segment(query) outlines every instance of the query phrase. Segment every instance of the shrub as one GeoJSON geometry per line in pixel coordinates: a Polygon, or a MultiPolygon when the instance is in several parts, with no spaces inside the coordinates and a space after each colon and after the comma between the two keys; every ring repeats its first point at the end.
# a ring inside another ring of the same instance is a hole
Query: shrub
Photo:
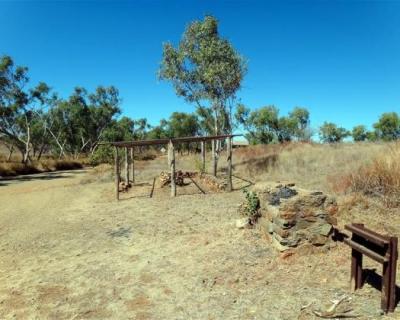
{"type": "Polygon", "coordinates": [[[249,217],[250,222],[251,224],[255,224],[260,215],[259,214],[260,202],[258,197],[256,193],[251,191],[249,191],[246,189],[243,190],[246,200],[244,205],[242,208],[242,213],[249,217]]]}

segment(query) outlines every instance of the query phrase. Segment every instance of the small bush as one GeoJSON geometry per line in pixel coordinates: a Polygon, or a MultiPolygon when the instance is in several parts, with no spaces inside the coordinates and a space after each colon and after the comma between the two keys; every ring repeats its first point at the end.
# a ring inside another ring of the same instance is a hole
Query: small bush
{"type": "Polygon", "coordinates": [[[243,190],[246,198],[246,202],[242,208],[242,213],[249,217],[250,222],[251,224],[255,224],[260,215],[259,214],[260,202],[258,197],[256,193],[251,191],[249,191],[246,189],[243,190]]]}

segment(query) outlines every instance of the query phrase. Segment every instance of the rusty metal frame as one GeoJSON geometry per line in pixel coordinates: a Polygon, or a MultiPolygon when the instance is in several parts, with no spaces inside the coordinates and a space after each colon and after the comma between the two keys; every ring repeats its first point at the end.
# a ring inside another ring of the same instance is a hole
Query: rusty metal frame
{"type": "Polygon", "coordinates": [[[363,261],[363,254],[383,265],[382,280],[381,309],[386,313],[393,312],[396,306],[396,273],[398,254],[398,238],[379,234],[369,229],[365,228],[363,224],[357,224],[345,225],[345,229],[353,233],[351,239],[345,238],[342,240],[352,248],[351,277],[351,282],[352,290],[360,289],[363,285],[363,271],[362,267],[363,261]]]}

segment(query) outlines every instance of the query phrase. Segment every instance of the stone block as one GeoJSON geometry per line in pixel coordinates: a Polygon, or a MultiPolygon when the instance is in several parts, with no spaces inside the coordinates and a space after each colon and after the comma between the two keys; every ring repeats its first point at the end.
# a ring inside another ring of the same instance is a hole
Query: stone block
{"type": "Polygon", "coordinates": [[[272,236],[271,241],[272,245],[278,250],[281,252],[285,251],[290,249],[290,248],[281,244],[273,237],[272,236]]]}
{"type": "Polygon", "coordinates": [[[273,223],[277,225],[279,227],[283,229],[288,229],[293,227],[296,223],[296,221],[294,219],[290,220],[282,219],[277,217],[273,219],[273,223]]]}

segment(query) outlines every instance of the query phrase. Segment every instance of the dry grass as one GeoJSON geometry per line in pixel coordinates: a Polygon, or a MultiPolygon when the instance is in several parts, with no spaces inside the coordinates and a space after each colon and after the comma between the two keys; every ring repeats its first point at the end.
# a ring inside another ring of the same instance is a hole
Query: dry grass
{"type": "Polygon", "coordinates": [[[45,172],[64,170],[68,170],[79,169],[83,167],[82,163],[78,161],[74,160],[56,160],[48,159],[41,161],[36,161],[29,164],[23,164],[19,162],[0,162],[0,176],[7,177],[27,174],[31,174],[45,172]]]}
{"type": "Polygon", "coordinates": [[[400,144],[390,144],[385,152],[381,153],[373,158],[370,162],[360,165],[357,169],[338,178],[333,185],[337,191],[352,192],[358,192],[365,195],[380,198],[387,207],[396,207],[400,205],[400,164],[398,160],[400,155],[400,144]]]}
{"type": "Polygon", "coordinates": [[[236,151],[235,155],[236,159],[235,166],[238,172],[241,172],[256,181],[269,180],[277,181],[282,180],[290,180],[302,187],[310,189],[317,189],[328,192],[341,192],[342,188],[337,188],[337,184],[341,177],[355,171],[362,166],[372,162],[377,154],[386,154],[393,146],[389,144],[367,143],[328,145],[303,143],[293,143],[285,145],[272,145],[251,147],[236,151]]]}

